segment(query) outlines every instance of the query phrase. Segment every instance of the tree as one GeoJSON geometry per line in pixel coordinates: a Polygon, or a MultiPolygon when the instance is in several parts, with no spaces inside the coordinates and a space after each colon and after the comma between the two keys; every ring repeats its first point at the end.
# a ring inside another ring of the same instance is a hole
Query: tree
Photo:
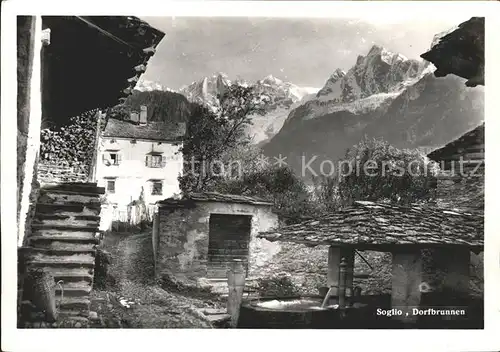
{"type": "Polygon", "coordinates": [[[186,192],[196,192],[209,190],[213,188],[216,182],[225,176],[227,167],[224,163],[223,157],[228,155],[228,152],[238,147],[249,145],[249,139],[245,132],[245,127],[251,124],[251,115],[265,113],[266,100],[256,93],[253,88],[231,85],[218,97],[219,105],[213,109],[206,106],[197,105],[192,110],[188,124],[185,139],[181,149],[186,165],[183,176],[179,177],[181,191],[186,192]]]}
{"type": "Polygon", "coordinates": [[[297,221],[310,215],[310,202],[308,189],[304,182],[288,167],[268,166],[247,174],[243,174],[242,177],[232,180],[227,179],[223,182],[218,183],[216,190],[222,193],[226,193],[259,197],[273,202],[275,212],[279,214],[285,222],[297,221]]]}
{"type": "Polygon", "coordinates": [[[402,204],[406,204],[421,201],[430,200],[433,196],[431,185],[435,180],[436,164],[428,159],[419,150],[398,149],[383,141],[374,139],[370,140],[366,138],[346,153],[346,157],[342,162],[338,186],[339,196],[344,204],[349,204],[356,200],[379,201],[389,201],[402,204]]]}
{"type": "Polygon", "coordinates": [[[321,176],[313,177],[313,189],[311,193],[312,202],[315,204],[316,210],[318,213],[331,212],[336,210],[342,205],[342,201],[339,190],[339,181],[338,177],[333,177],[321,176]]]}

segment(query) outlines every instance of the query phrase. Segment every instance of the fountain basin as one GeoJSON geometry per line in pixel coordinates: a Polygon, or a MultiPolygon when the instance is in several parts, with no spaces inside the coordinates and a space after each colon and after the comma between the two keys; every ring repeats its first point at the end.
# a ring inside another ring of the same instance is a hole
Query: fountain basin
{"type": "Polygon", "coordinates": [[[363,308],[350,307],[343,309],[339,309],[337,305],[338,301],[336,297],[331,297],[327,303],[326,308],[321,308],[323,297],[317,296],[300,296],[296,297],[269,297],[252,300],[242,304],[239,317],[238,328],[292,329],[319,329],[350,328],[350,321],[363,312],[363,308]]]}

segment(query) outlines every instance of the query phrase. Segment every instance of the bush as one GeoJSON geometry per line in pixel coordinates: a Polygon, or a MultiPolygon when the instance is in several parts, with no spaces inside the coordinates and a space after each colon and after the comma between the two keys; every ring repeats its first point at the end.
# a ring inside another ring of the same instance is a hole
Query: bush
{"type": "Polygon", "coordinates": [[[300,292],[299,288],[292,282],[290,274],[283,273],[279,273],[270,277],[258,279],[258,287],[257,289],[261,297],[289,297],[298,296],[300,292]]]}
{"type": "Polygon", "coordinates": [[[364,139],[349,151],[342,163],[344,167],[338,188],[340,197],[345,205],[357,200],[378,201],[387,201],[405,204],[433,199],[434,194],[430,185],[435,181],[435,174],[437,170],[437,164],[428,160],[420,151],[395,148],[385,141],[374,139],[364,139]]]}
{"type": "Polygon", "coordinates": [[[113,286],[117,283],[113,276],[109,274],[108,268],[112,261],[112,257],[110,253],[100,248],[97,248],[96,253],[95,265],[94,272],[94,287],[100,289],[104,289],[109,286],[113,286]]]}

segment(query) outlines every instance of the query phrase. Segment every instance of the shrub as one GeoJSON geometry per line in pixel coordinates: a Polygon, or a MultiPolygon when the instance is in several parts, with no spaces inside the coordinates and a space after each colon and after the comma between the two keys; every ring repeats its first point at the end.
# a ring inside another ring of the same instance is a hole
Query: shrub
{"type": "Polygon", "coordinates": [[[418,201],[429,200],[434,196],[430,186],[434,182],[437,169],[437,164],[428,160],[420,151],[395,148],[385,141],[374,139],[364,139],[349,151],[342,163],[344,167],[338,189],[342,202],[348,204],[357,200],[380,201],[388,201],[406,204],[418,201]]]}
{"type": "Polygon", "coordinates": [[[279,273],[270,277],[262,278],[258,278],[258,292],[261,297],[291,297],[299,295],[300,291],[298,287],[292,282],[290,274],[283,273],[279,273]]]}
{"type": "Polygon", "coordinates": [[[108,268],[112,261],[112,257],[110,253],[106,251],[101,248],[97,248],[96,253],[95,265],[94,272],[94,287],[100,289],[104,289],[110,286],[114,286],[116,282],[115,281],[113,276],[109,274],[108,268]]]}

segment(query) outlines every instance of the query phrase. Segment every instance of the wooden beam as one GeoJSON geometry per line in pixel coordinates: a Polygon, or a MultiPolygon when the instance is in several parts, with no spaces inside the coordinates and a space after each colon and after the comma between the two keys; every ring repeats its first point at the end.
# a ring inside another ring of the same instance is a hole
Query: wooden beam
{"type": "Polygon", "coordinates": [[[339,295],[338,289],[340,285],[340,266],[342,258],[344,258],[346,267],[345,281],[346,291],[346,296],[350,296],[352,295],[354,263],[354,248],[350,247],[346,247],[330,246],[328,253],[328,262],[327,285],[329,287],[334,287],[332,295],[339,295]]]}
{"type": "Polygon", "coordinates": [[[231,263],[231,266],[227,273],[228,277],[228,290],[227,312],[231,317],[231,327],[236,328],[237,326],[242,299],[245,282],[246,271],[243,266],[243,261],[236,259],[231,263]]]}

